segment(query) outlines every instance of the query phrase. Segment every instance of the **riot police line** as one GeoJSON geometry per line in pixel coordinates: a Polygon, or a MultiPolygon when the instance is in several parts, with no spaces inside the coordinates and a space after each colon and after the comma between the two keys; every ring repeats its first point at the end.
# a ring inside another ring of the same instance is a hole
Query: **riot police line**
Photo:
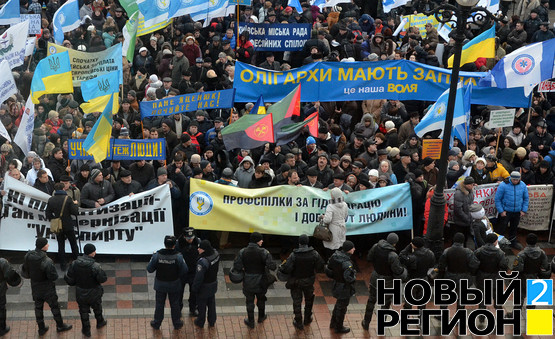
{"type": "MultiPolygon", "coordinates": [[[[526,239],[527,244],[510,267],[504,252],[498,246],[498,237],[494,232],[485,236],[485,244],[474,251],[464,247],[464,234],[454,234],[453,245],[445,250],[437,262],[421,237],[414,237],[409,245],[397,253],[396,247],[400,237],[391,232],[386,238],[373,245],[366,258],[375,265],[369,282],[369,297],[361,326],[365,330],[376,325],[379,335],[383,335],[386,328],[401,324],[402,329],[414,334],[415,328],[408,325],[419,325],[419,334],[428,335],[432,317],[439,318],[442,335],[448,335],[457,324],[463,335],[467,325],[472,333],[483,335],[494,333],[503,334],[503,325],[513,325],[513,334],[520,334],[520,320],[526,294],[526,279],[545,279],[550,277],[555,264],[555,260],[549,265],[546,253],[537,245],[538,237],[531,232],[526,239]],[[511,294],[514,300],[513,311],[504,312],[503,306],[511,294]],[[425,310],[433,295],[434,304],[439,305],[441,310],[425,310]],[[400,305],[403,296],[403,309],[399,314],[390,308],[391,304],[400,305]],[[479,304],[479,309],[468,313],[463,309],[470,304],[479,304]],[[374,325],[372,321],[376,304],[381,305],[374,325]],[[456,310],[454,314],[447,310],[447,306],[456,303],[456,310]],[[486,310],[488,304],[496,309],[495,314],[486,310]],[[503,278],[512,279],[505,289],[503,278]],[[403,294],[401,282],[407,282],[403,294]],[[511,274],[501,275],[509,269],[511,274]],[[474,281],[476,288],[470,288],[474,281]]],[[[326,264],[318,252],[310,246],[308,235],[301,235],[298,240],[298,246],[285,261],[278,266],[267,249],[263,247],[263,236],[257,232],[250,234],[249,245],[239,251],[229,275],[232,283],[242,283],[246,301],[247,317],[243,320],[250,329],[266,320],[266,295],[268,288],[277,278],[270,272],[276,270],[277,276],[292,293],[294,317],[292,323],[299,331],[312,323],[315,274],[324,271],[333,281],[332,295],[336,300],[329,327],[338,334],[351,331],[343,324],[350,299],[355,294],[356,266],[351,257],[355,250],[354,244],[347,240],[331,255],[326,264]],[[305,301],[304,313],[302,309],[303,297],[305,301]],[[255,319],[255,305],[259,315],[255,319]]],[[[164,238],[164,247],[153,255],[147,267],[148,272],[155,273],[156,304],[154,318],[150,324],[157,331],[163,322],[165,300],[169,299],[173,327],[177,331],[183,327],[182,313],[185,284],[189,284],[190,294],[188,298],[189,316],[196,317],[194,324],[199,328],[215,326],[217,318],[215,304],[220,256],[207,240],[199,240],[193,228],[185,228],[179,239],[169,235],[164,238]]],[[[47,255],[48,243],[45,238],[37,238],[34,249],[26,254],[20,271],[16,270],[6,259],[0,259],[0,336],[10,332],[6,322],[6,286],[21,286],[21,277],[30,279],[39,337],[49,330],[44,320],[43,305],[49,303],[58,332],[68,331],[73,327],[63,322],[54,283],[59,277],[53,262],[47,255]]],[[[96,248],[91,244],[85,244],[83,255],[70,264],[64,278],[69,285],[75,286],[83,334],[91,337],[90,308],[94,312],[97,330],[107,325],[102,310],[102,283],[108,279],[100,264],[95,262],[96,248]]]]}

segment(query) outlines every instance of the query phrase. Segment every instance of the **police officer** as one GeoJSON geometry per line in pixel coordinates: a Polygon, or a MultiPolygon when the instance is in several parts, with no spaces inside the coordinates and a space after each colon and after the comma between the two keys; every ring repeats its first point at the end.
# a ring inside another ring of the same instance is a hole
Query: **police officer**
{"type": "Polygon", "coordinates": [[[217,276],[219,268],[220,255],[216,250],[212,248],[211,243],[207,240],[202,240],[198,248],[198,252],[200,256],[196,268],[196,272],[193,283],[191,288],[193,293],[197,294],[198,318],[193,322],[197,326],[203,329],[206,318],[207,310],[209,326],[214,327],[216,320],[216,312],[215,295],[217,291],[217,276]]]}
{"type": "Polygon", "coordinates": [[[344,320],[351,296],[355,295],[355,290],[353,285],[356,280],[356,271],[351,260],[351,256],[355,250],[354,244],[349,240],[345,241],[340,249],[334,252],[328,261],[325,271],[326,275],[334,280],[332,293],[333,297],[337,299],[333,310],[330,324],[330,328],[335,330],[336,333],[346,333],[350,332],[350,328],[343,325],[344,320]]]}
{"type": "Polygon", "coordinates": [[[164,239],[164,244],[165,248],[161,249],[154,253],[147,267],[147,271],[150,273],[156,272],[154,285],[156,305],[155,306],[154,320],[149,323],[157,331],[160,327],[164,317],[164,308],[167,296],[171,309],[171,314],[173,326],[177,330],[183,327],[183,322],[180,318],[180,307],[181,281],[187,273],[188,268],[183,258],[182,254],[175,249],[176,243],[175,237],[167,235],[164,239]]]}
{"type": "MultiPolygon", "coordinates": [[[[407,275],[407,270],[400,262],[395,247],[399,239],[396,233],[389,233],[386,240],[382,239],[372,247],[368,254],[368,260],[374,263],[374,269],[370,279],[369,296],[366,307],[364,318],[361,323],[363,329],[368,330],[370,325],[375,305],[377,301],[377,279],[385,279],[385,287],[391,288],[393,285],[393,279],[396,278],[406,279],[407,275]]],[[[392,300],[392,296],[388,295],[385,300],[386,304],[381,307],[385,309],[389,308],[392,300]]]]}
{"type": "Polygon", "coordinates": [[[275,270],[277,266],[273,260],[269,251],[261,247],[263,243],[263,236],[258,232],[253,232],[250,236],[250,241],[247,247],[241,249],[234,262],[233,267],[236,272],[244,272],[243,287],[243,293],[246,298],[247,318],[243,321],[249,328],[255,328],[254,317],[254,310],[255,306],[254,301],[256,296],[258,311],[258,323],[262,323],[267,317],[265,310],[266,295],[268,286],[266,279],[266,274],[268,270],[275,270]]]}
{"type": "MultiPolygon", "coordinates": [[[[521,297],[520,304],[514,306],[515,309],[522,309],[526,295],[526,279],[547,279],[551,274],[548,259],[545,253],[537,244],[538,239],[537,235],[531,233],[527,235],[526,240],[527,245],[517,256],[513,264],[513,271],[519,272],[518,278],[521,279],[521,297]]],[[[507,315],[508,318],[512,318],[512,312],[507,315]]],[[[528,308],[535,308],[535,306],[528,306],[528,308]]]]}
{"type": "MultiPolygon", "coordinates": [[[[198,261],[199,255],[198,249],[201,241],[195,234],[195,229],[191,227],[186,227],[178,240],[177,246],[183,257],[188,268],[196,267],[198,261]]],[[[198,315],[197,304],[197,295],[190,290],[193,283],[196,271],[197,270],[190,269],[183,280],[180,299],[180,311],[183,307],[183,301],[185,285],[189,284],[189,296],[188,300],[189,308],[189,314],[192,318],[198,315]]]]}
{"type": "Polygon", "coordinates": [[[314,291],[315,273],[323,271],[324,265],[324,261],[317,251],[313,247],[309,247],[309,238],[305,233],[298,237],[299,247],[295,249],[280,267],[280,271],[290,276],[286,284],[286,288],[290,289],[293,302],[294,319],[293,324],[295,327],[302,330],[305,325],[309,325],[312,321],[312,310],[314,299],[314,291]],[[302,316],[302,307],[303,294],[305,300],[304,323],[302,316]]]}
{"type": "Polygon", "coordinates": [[[36,249],[27,252],[24,258],[24,262],[21,269],[23,277],[31,280],[31,287],[32,295],[35,305],[35,315],[38,326],[38,333],[40,337],[48,331],[49,327],[45,325],[43,311],[44,302],[48,303],[57,326],[57,332],[62,332],[70,330],[72,326],[63,322],[55,286],[55,282],[58,278],[58,274],[52,260],[46,254],[49,247],[47,239],[40,237],[35,242],[36,249]]]}
{"type": "Polygon", "coordinates": [[[9,262],[5,258],[0,258],[0,338],[6,334],[10,331],[10,327],[6,324],[7,314],[6,307],[7,301],[6,294],[8,286],[18,286],[21,282],[21,278],[20,276],[9,262]]]}
{"type": "MultiPolygon", "coordinates": [[[[508,268],[508,262],[504,252],[499,248],[497,247],[498,237],[495,233],[491,233],[485,236],[485,244],[475,251],[475,255],[480,263],[476,275],[476,286],[482,291],[484,291],[484,281],[487,279],[493,279],[493,291],[492,295],[495,301],[496,291],[496,280],[503,280],[499,275],[499,271],[506,271],[508,268]]],[[[479,306],[480,309],[486,309],[483,299],[479,306]]],[[[486,316],[479,316],[480,322],[484,322],[486,316]]],[[[502,306],[494,305],[496,309],[502,309],[502,306]]]]}
{"type": "MultiPolygon", "coordinates": [[[[427,280],[427,271],[435,266],[435,257],[433,252],[427,248],[425,248],[425,240],[421,237],[414,237],[409,245],[400,252],[399,257],[400,262],[407,268],[408,274],[408,279],[420,279],[427,280]]],[[[412,291],[412,296],[418,300],[423,297],[423,289],[419,286],[415,286],[412,291]]],[[[413,306],[405,301],[403,308],[406,309],[411,309],[413,306]]],[[[421,310],[426,309],[426,304],[418,307],[421,310]]]]}
{"type": "Polygon", "coordinates": [[[96,327],[98,329],[104,327],[107,323],[102,314],[102,302],[103,288],[101,284],[107,281],[107,276],[105,272],[99,264],[95,262],[94,258],[96,254],[96,249],[94,245],[89,243],[84,246],[84,255],[71,263],[67,272],[64,278],[68,285],[72,286],[76,286],[76,297],[82,324],[82,332],[84,336],[89,337],[91,336],[89,316],[90,310],[92,308],[97,322],[96,327]]]}
{"type": "MultiPolygon", "coordinates": [[[[472,250],[464,247],[465,237],[463,233],[457,232],[453,238],[453,245],[445,250],[440,257],[438,267],[439,272],[444,275],[445,278],[454,280],[456,284],[456,291],[459,291],[460,287],[460,281],[464,279],[470,280],[472,277],[472,273],[479,267],[480,263],[476,257],[472,250]]],[[[464,308],[460,304],[460,298],[457,299],[457,309],[464,308]]],[[[441,306],[440,309],[446,309],[448,306],[441,306]]]]}

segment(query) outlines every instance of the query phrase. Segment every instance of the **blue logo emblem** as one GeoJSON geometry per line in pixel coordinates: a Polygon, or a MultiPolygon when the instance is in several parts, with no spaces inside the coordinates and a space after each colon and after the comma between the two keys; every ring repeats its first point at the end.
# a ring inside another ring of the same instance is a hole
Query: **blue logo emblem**
{"type": "Polygon", "coordinates": [[[529,73],[533,70],[535,66],[535,62],[534,58],[530,55],[526,54],[522,54],[513,60],[512,67],[513,71],[518,74],[521,75],[525,75],[529,73]]]}
{"type": "Polygon", "coordinates": [[[200,191],[193,193],[190,197],[190,211],[194,214],[198,216],[204,216],[211,212],[213,205],[213,201],[211,197],[205,192],[200,191]]]}

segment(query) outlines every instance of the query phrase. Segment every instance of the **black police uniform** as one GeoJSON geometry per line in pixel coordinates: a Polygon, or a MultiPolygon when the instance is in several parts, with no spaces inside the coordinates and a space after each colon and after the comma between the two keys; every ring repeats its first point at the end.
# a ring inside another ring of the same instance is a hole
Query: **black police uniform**
{"type": "Polygon", "coordinates": [[[31,280],[31,289],[35,307],[35,316],[39,329],[39,333],[44,334],[48,329],[44,322],[43,306],[45,302],[49,305],[58,329],[62,329],[65,325],[63,321],[58,301],[58,298],[55,287],[55,282],[58,278],[58,274],[52,260],[40,248],[27,252],[24,258],[24,262],[22,266],[22,276],[31,280]]]}
{"type": "MultiPolygon", "coordinates": [[[[423,247],[413,249],[411,244],[410,244],[400,252],[399,257],[400,262],[407,268],[408,274],[408,279],[420,279],[427,280],[427,274],[429,269],[435,267],[435,257],[433,252],[427,248],[423,247]]],[[[420,286],[416,286],[412,291],[412,295],[416,300],[422,298],[424,291],[420,286]]],[[[403,308],[406,309],[410,309],[413,307],[405,301],[403,308]]],[[[420,309],[426,309],[426,304],[418,307],[420,309]]]]}
{"type": "MultiPolygon", "coordinates": [[[[508,268],[508,261],[503,251],[492,243],[487,243],[476,250],[474,254],[480,263],[476,273],[476,287],[484,292],[484,281],[487,279],[493,279],[493,293],[492,295],[495,301],[496,291],[496,280],[503,280],[499,275],[499,271],[506,271],[508,268]]],[[[479,308],[484,309],[486,308],[483,300],[480,304],[479,308]]],[[[496,309],[502,309],[502,306],[494,305],[496,309]]]]}
{"type": "Polygon", "coordinates": [[[312,321],[312,310],[314,299],[314,291],[315,273],[323,271],[324,263],[322,258],[316,250],[306,245],[301,245],[293,251],[282,266],[282,272],[289,275],[286,286],[290,290],[293,301],[294,321],[295,326],[299,328],[303,327],[302,306],[303,294],[305,301],[304,325],[309,325],[312,321]]]}
{"type": "MultiPolygon", "coordinates": [[[[440,257],[438,267],[440,274],[444,274],[444,278],[454,280],[456,284],[456,291],[459,291],[460,287],[460,281],[464,279],[470,280],[474,271],[479,267],[480,263],[476,257],[472,250],[463,247],[462,243],[455,242],[452,246],[444,250],[444,251],[440,257]]],[[[460,301],[458,298],[457,303],[457,309],[461,309],[460,301]]],[[[446,310],[447,306],[446,306],[439,307],[446,310]]]]}
{"type": "Polygon", "coordinates": [[[262,248],[256,243],[250,242],[247,247],[240,250],[239,254],[235,260],[233,266],[234,270],[238,272],[244,272],[243,289],[243,293],[246,298],[246,304],[248,319],[245,320],[251,328],[254,327],[254,310],[255,306],[254,301],[256,296],[258,311],[258,321],[261,322],[266,318],[265,311],[266,294],[268,286],[265,277],[267,270],[275,270],[277,266],[268,250],[262,248]]]}
{"type": "Polygon", "coordinates": [[[334,283],[332,293],[333,297],[337,299],[332,314],[330,325],[330,327],[338,331],[343,331],[344,327],[343,324],[351,296],[355,295],[355,290],[353,284],[356,280],[356,272],[351,261],[349,254],[338,249],[330,258],[325,269],[327,275],[334,280],[334,283]]]}
{"type": "Polygon", "coordinates": [[[106,323],[102,313],[102,304],[103,288],[101,284],[107,281],[107,276],[105,272],[99,264],[95,262],[94,258],[88,255],[84,255],[72,262],[64,278],[68,285],[72,286],[76,286],[76,300],[78,304],[82,325],[82,331],[90,336],[90,325],[89,316],[90,310],[92,307],[97,323],[97,328],[103,327],[106,323]]]}
{"type": "Polygon", "coordinates": [[[184,323],[180,320],[181,316],[180,302],[182,279],[187,273],[188,269],[182,256],[176,249],[161,249],[152,256],[146,270],[150,273],[156,272],[154,287],[156,294],[156,299],[154,319],[151,323],[151,326],[156,329],[159,329],[164,317],[164,309],[166,297],[168,298],[171,309],[172,322],[175,329],[180,329],[184,323]]]}
{"type": "Polygon", "coordinates": [[[198,307],[198,317],[195,321],[195,326],[204,327],[206,316],[208,310],[208,322],[211,327],[215,325],[216,319],[216,312],[215,295],[217,291],[217,276],[219,268],[220,256],[216,250],[213,250],[213,253],[208,253],[207,251],[201,254],[196,267],[196,274],[191,288],[193,293],[198,297],[196,299],[198,307]]]}
{"type": "Polygon", "coordinates": [[[6,296],[8,285],[13,286],[17,286],[22,281],[19,275],[8,261],[4,258],[0,258],[0,337],[4,335],[9,332],[10,328],[8,327],[6,322],[7,318],[7,312],[6,308],[7,300],[6,296]]]}
{"type": "MultiPolygon", "coordinates": [[[[540,273],[549,271],[549,264],[547,256],[543,250],[538,245],[528,245],[517,255],[513,264],[513,271],[518,271],[519,273],[518,279],[521,279],[521,300],[520,305],[515,305],[514,308],[518,309],[522,309],[526,295],[526,279],[537,279],[540,273]]],[[[535,308],[535,306],[528,306],[528,308],[535,308]]]]}
{"type": "MultiPolygon", "coordinates": [[[[374,269],[371,275],[369,291],[369,298],[367,302],[363,323],[363,328],[368,329],[373,313],[375,305],[377,301],[377,279],[385,279],[385,287],[391,288],[393,285],[393,278],[407,279],[407,270],[400,262],[394,246],[385,240],[382,239],[372,247],[368,254],[367,259],[374,263],[374,269]]],[[[386,304],[381,307],[384,309],[389,308],[392,301],[392,295],[387,295],[385,299],[386,304]]]]}
{"type": "MultiPolygon", "coordinates": [[[[200,239],[193,234],[194,238],[190,244],[185,238],[185,235],[182,235],[178,240],[178,248],[182,255],[188,268],[196,267],[199,257],[198,248],[200,244],[200,239]]],[[[189,299],[188,297],[189,312],[192,316],[197,314],[197,295],[191,291],[191,287],[195,278],[196,270],[190,269],[183,279],[182,284],[180,299],[180,309],[184,308],[183,307],[184,290],[186,285],[189,284],[189,299]]]]}

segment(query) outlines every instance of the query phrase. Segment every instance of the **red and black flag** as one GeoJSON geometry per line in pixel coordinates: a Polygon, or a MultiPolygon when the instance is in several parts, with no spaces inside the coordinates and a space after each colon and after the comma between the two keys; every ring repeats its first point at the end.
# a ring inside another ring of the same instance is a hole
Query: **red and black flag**
{"type": "Polygon", "coordinates": [[[246,149],[252,149],[268,143],[274,143],[274,132],[272,114],[259,115],[257,114],[246,114],[238,120],[222,129],[222,135],[224,144],[227,150],[231,150],[239,148],[246,149]]]}
{"type": "Polygon", "coordinates": [[[275,141],[277,145],[283,145],[288,143],[297,139],[302,132],[304,127],[308,127],[309,134],[314,137],[318,137],[318,126],[319,116],[317,111],[309,116],[303,121],[296,123],[287,125],[283,127],[278,131],[276,131],[276,137],[275,141]]]}
{"type": "Polygon", "coordinates": [[[274,131],[279,131],[281,128],[294,123],[293,117],[300,117],[300,103],[301,89],[300,84],[284,98],[276,103],[267,108],[267,114],[272,114],[273,116],[274,131]]]}

